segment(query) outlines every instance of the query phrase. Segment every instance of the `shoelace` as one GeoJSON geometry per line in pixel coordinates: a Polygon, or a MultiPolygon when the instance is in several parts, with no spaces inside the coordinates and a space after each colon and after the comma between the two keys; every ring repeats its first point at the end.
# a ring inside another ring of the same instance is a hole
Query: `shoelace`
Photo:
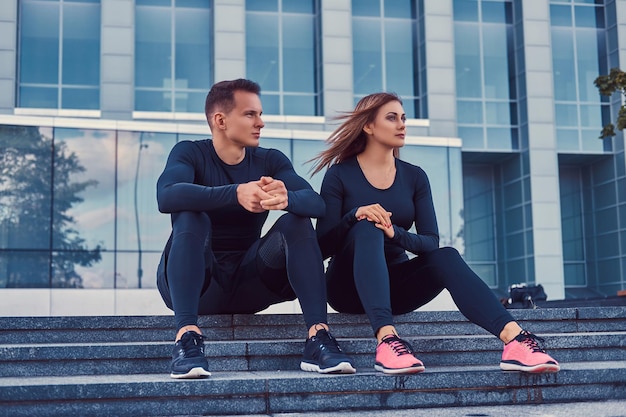
{"type": "Polygon", "coordinates": [[[184,336],[180,339],[185,357],[191,357],[200,355],[204,355],[204,348],[203,341],[206,340],[206,337],[202,335],[192,333],[187,337],[184,336]]]}
{"type": "Polygon", "coordinates": [[[334,337],[327,332],[322,332],[319,337],[320,339],[322,348],[324,348],[334,353],[343,353],[338,343],[334,337]]]}
{"type": "Polygon", "coordinates": [[[523,332],[516,338],[519,338],[519,342],[527,346],[532,352],[536,352],[545,353],[545,350],[541,346],[542,343],[544,343],[544,339],[533,334],[528,332],[523,332]]]}
{"type": "Polygon", "coordinates": [[[392,349],[398,356],[409,354],[413,354],[413,350],[410,344],[407,342],[394,335],[384,337],[381,342],[388,344],[392,349]]]}

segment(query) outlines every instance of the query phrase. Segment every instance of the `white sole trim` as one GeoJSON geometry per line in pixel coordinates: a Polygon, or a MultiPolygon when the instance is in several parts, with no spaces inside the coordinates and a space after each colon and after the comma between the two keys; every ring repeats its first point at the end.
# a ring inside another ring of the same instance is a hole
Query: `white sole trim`
{"type": "Polygon", "coordinates": [[[210,372],[201,367],[195,367],[185,374],[173,374],[175,373],[170,374],[171,378],[176,379],[194,379],[205,378],[212,375],[211,374],[210,372]]]}
{"type": "Polygon", "coordinates": [[[300,366],[301,370],[309,372],[317,372],[322,374],[335,373],[348,374],[352,374],[356,373],[356,369],[348,362],[342,362],[337,365],[333,367],[322,369],[318,365],[305,362],[301,362],[300,366]]]}
{"type": "Polygon", "coordinates": [[[391,375],[400,374],[413,374],[420,373],[425,371],[425,366],[421,366],[405,368],[401,368],[397,369],[386,368],[380,365],[375,365],[374,368],[377,371],[382,372],[386,374],[393,374],[391,375]]]}
{"type": "Polygon", "coordinates": [[[532,366],[528,366],[509,363],[501,362],[500,364],[500,368],[505,371],[518,371],[532,373],[554,373],[559,372],[561,366],[554,364],[540,364],[532,366]]]}

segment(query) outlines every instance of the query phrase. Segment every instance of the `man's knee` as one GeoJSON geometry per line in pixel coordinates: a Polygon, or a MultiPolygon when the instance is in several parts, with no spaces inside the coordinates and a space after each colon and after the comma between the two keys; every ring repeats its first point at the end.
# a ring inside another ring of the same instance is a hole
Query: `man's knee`
{"type": "Polygon", "coordinates": [[[290,213],[286,213],[276,221],[275,226],[285,237],[288,241],[290,237],[298,238],[307,237],[312,237],[316,239],[315,231],[310,218],[300,216],[290,213]]]}
{"type": "Polygon", "coordinates": [[[181,233],[193,233],[201,236],[205,236],[209,233],[211,226],[210,219],[206,213],[189,211],[185,211],[172,214],[172,226],[174,235],[181,233]]]}

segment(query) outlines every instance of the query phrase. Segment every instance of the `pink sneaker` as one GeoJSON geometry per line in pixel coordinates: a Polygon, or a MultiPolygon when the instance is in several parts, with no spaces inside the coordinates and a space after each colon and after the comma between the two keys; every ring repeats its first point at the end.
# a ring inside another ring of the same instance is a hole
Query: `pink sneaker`
{"type": "Polygon", "coordinates": [[[502,370],[511,371],[521,371],[533,373],[554,373],[559,371],[560,367],[557,361],[547,354],[539,344],[543,339],[527,331],[522,331],[516,338],[504,346],[500,366],[502,370]]]}
{"type": "Polygon", "coordinates": [[[403,374],[424,372],[425,368],[423,363],[414,356],[412,348],[409,343],[401,339],[393,333],[384,337],[377,347],[376,352],[376,357],[375,370],[388,374],[403,374]]]}

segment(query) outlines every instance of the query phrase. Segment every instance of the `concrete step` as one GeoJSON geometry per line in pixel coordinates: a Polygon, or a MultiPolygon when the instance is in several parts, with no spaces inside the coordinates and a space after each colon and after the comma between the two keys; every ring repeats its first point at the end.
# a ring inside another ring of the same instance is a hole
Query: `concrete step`
{"type": "MultiPolygon", "coordinates": [[[[0,344],[0,376],[34,376],[168,373],[172,346],[172,341],[95,342],[81,339],[75,343],[0,344]]],[[[250,340],[208,341],[205,348],[211,371],[253,371],[298,370],[304,344],[304,340],[287,339],[283,340],[250,340]]],[[[423,336],[407,338],[417,352],[420,359],[428,366],[498,365],[503,344],[492,335],[448,336],[423,336]]],[[[544,334],[546,350],[561,362],[603,361],[622,360],[626,357],[626,332],[589,332],[585,333],[562,333],[544,334]]],[[[372,338],[339,338],[342,347],[353,359],[357,368],[368,370],[372,368],[374,360],[375,342],[372,338]]]]}
{"type": "MultiPolygon", "coordinates": [[[[75,343],[82,340],[92,343],[113,341],[117,342],[150,341],[170,341],[174,335],[174,322],[172,316],[116,316],[90,317],[0,317],[0,344],[59,343],[75,343]]],[[[584,307],[525,310],[510,310],[513,317],[525,327],[537,334],[554,333],[572,333],[626,331],[626,307],[584,307]]],[[[201,316],[199,324],[206,336],[214,340],[302,339],[305,332],[302,316],[295,314],[258,314],[254,315],[225,315],[201,316]]],[[[467,320],[457,311],[432,312],[418,311],[396,317],[396,324],[402,337],[444,335],[483,335],[488,333],[467,320]]],[[[329,314],[329,321],[333,334],[339,338],[370,338],[374,334],[365,315],[329,314]]]]}
{"type": "Polygon", "coordinates": [[[73,415],[108,416],[136,416],[266,414],[286,413],[383,410],[431,407],[458,407],[480,405],[563,403],[579,401],[583,398],[587,401],[626,399],[626,361],[564,363],[558,374],[533,375],[501,371],[495,366],[470,366],[430,367],[422,374],[410,376],[390,376],[372,372],[359,372],[354,375],[321,375],[296,371],[260,371],[216,372],[210,378],[203,380],[172,380],[166,374],[104,375],[41,377],[0,377],[0,416],[50,416],[73,415]]]}

